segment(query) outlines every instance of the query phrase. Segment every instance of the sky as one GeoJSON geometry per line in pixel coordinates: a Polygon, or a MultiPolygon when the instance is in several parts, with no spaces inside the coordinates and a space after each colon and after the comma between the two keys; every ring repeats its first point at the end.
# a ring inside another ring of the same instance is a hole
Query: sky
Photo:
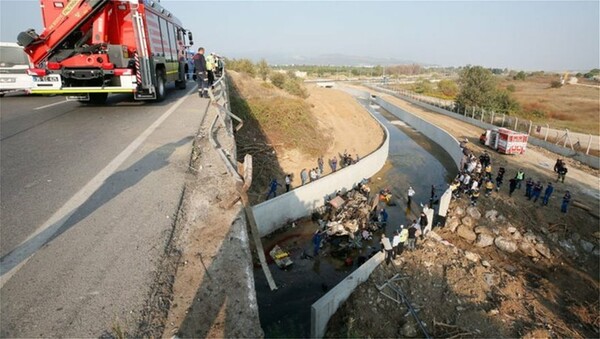
{"type": "MultiPolygon", "coordinates": [[[[181,20],[184,27],[194,32],[195,48],[201,45],[208,50],[233,58],[248,57],[254,59],[288,60],[292,62],[300,58],[334,54],[378,58],[384,58],[445,66],[479,65],[490,67],[531,70],[587,70],[600,67],[600,1],[391,1],[315,2],[251,1],[243,2],[162,0],[161,4],[181,20]]],[[[14,1],[0,0],[0,36],[2,41],[15,41],[17,33],[28,28],[35,28],[39,32],[42,26],[38,1],[14,1]]]]}

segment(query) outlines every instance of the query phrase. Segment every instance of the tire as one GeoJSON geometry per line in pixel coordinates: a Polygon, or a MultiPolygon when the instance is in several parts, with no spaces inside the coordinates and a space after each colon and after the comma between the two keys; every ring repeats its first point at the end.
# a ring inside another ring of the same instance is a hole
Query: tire
{"type": "Polygon", "coordinates": [[[156,72],[156,101],[159,102],[164,100],[166,96],[166,82],[164,74],[164,71],[161,69],[157,69],[156,72]]]}
{"type": "Polygon", "coordinates": [[[79,101],[83,104],[90,105],[101,105],[105,104],[106,101],[108,96],[108,93],[89,93],[89,101],[79,101]]]}

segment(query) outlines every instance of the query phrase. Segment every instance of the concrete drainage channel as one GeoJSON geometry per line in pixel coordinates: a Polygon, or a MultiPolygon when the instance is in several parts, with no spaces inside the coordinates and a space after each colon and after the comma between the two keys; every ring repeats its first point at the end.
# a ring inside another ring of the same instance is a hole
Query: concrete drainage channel
{"type": "MultiPolygon", "coordinates": [[[[289,270],[281,270],[273,263],[268,264],[279,288],[275,292],[268,289],[267,281],[259,269],[255,269],[255,279],[262,327],[266,337],[290,336],[295,337],[321,337],[325,334],[327,322],[337,309],[350,295],[356,287],[366,280],[383,259],[377,237],[366,244],[363,249],[352,253],[355,257],[375,255],[360,266],[355,259],[351,266],[327,253],[311,259],[312,251],[311,237],[318,224],[303,217],[310,214],[313,209],[322,205],[324,196],[336,192],[340,187],[331,186],[326,177],[304,187],[307,192],[296,190],[253,207],[261,236],[267,235],[262,240],[267,251],[275,245],[285,247],[295,264],[289,270]],[[294,209],[297,214],[277,213],[294,209]],[[297,223],[290,222],[301,218],[297,223]]],[[[384,114],[376,112],[369,107],[370,93],[342,88],[356,97],[386,131],[386,140],[383,146],[370,155],[375,155],[386,147],[384,162],[378,162],[379,173],[375,170],[368,175],[350,177],[350,170],[344,175],[351,185],[366,177],[372,177],[372,192],[377,192],[380,188],[394,187],[394,196],[402,197],[410,182],[420,194],[420,201],[427,202],[431,184],[439,186],[439,196],[443,195],[448,182],[456,174],[460,150],[456,139],[444,140],[443,148],[433,142],[440,140],[425,137],[417,131],[419,126],[409,127],[399,121],[397,116],[388,112],[384,114]]],[[[390,222],[384,231],[389,236],[401,223],[406,224],[416,217],[415,211],[405,210],[400,198],[399,208],[389,207],[390,222]]],[[[432,125],[437,136],[447,137],[447,133],[432,125]]],[[[345,169],[360,165],[362,161],[345,169]]]]}

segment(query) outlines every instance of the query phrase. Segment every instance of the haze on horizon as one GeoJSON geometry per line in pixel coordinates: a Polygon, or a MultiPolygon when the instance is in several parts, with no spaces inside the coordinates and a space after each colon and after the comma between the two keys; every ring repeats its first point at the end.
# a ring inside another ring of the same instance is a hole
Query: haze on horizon
{"type": "MultiPolygon", "coordinates": [[[[587,70],[600,67],[600,1],[532,1],[526,2],[496,1],[463,2],[455,1],[433,2],[378,2],[370,1],[348,2],[252,2],[162,0],[161,4],[181,20],[186,28],[195,34],[195,47],[203,46],[207,49],[232,58],[247,57],[256,60],[264,57],[270,62],[298,63],[324,55],[335,55],[370,57],[377,62],[383,59],[445,66],[480,65],[491,67],[532,70],[587,70]]],[[[40,33],[42,25],[38,1],[0,0],[0,35],[2,41],[15,41],[18,33],[28,28],[35,28],[40,33]]]]}

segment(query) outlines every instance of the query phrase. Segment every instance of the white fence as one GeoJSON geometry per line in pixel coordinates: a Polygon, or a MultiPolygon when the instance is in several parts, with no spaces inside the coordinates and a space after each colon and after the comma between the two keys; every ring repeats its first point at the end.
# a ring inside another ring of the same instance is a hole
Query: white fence
{"type": "Polygon", "coordinates": [[[369,178],[378,172],[386,162],[389,150],[389,134],[386,128],[373,116],[384,132],[384,136],[381,146],[370,154],[362,158],[355,164],[340,169],[317,180],[292,190],[275,198],[263,202],[252,207],[257,226],[261,237],[269,234],[283,226],[288,222],[310,215],[315,209],[324,205],[325,199],[340,190],[350,190],[364,178],[369,178]]]}
{"type": "MultiPolygon", "coordinates": [[[[406,96],[398,92],[383,88],[371,85],[365,85],[374,89],[400,98],[414,104],[437,113],[443,114],[453,118],[479,127],[483,129],[493,129],[499,127],[484,121],[483,118],[476,113],[458,114],[444,108],[435,106],[436,105],[424,102],[412,97],[406,96]]],[[[574,159],[596,169],[600,168],[600,158],[580,152],[535,137],[530,135],[528,139],[529,144],[535,145],[546,149],[557,154],[574,159]]],[[[502,119],[502,115],[492,117],[495,124],[497,121],[502,119]]],[[[511,127],[506,124],[507,127],[511,127]]]]}
{"type": "Polygon", "coordinates": [[[311,338],[322,338],[325,334],[328,322],[338,309],[341,304],[352,294],[356,287],[367,280],[375,268],[385,259],[385,252],[379,252],[371,258],[322,297],[311,305],[311,338]]]}

